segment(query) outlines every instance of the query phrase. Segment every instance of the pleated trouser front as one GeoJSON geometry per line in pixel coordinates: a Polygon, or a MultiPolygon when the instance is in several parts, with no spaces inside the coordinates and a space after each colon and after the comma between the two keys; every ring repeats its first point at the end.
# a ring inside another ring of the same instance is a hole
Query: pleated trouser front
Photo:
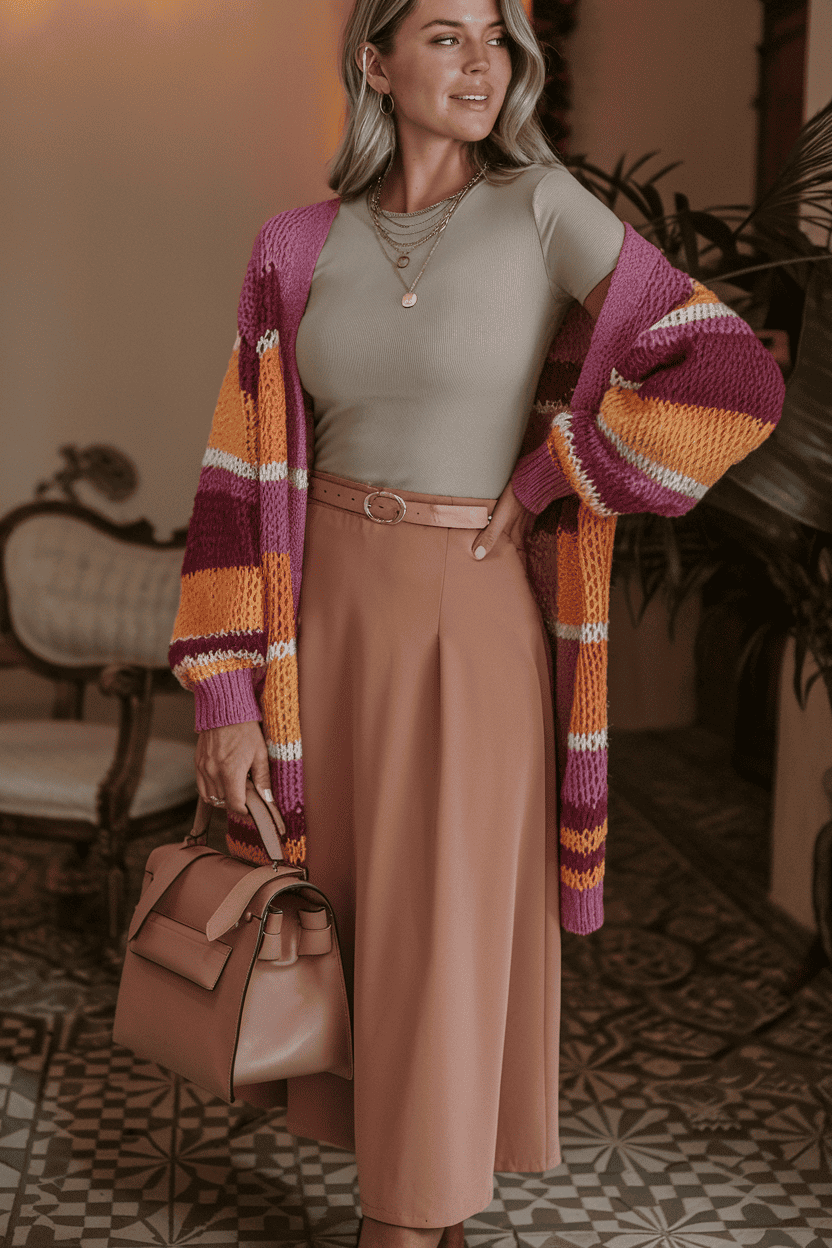
{"type": "MultiPolygon", "coordinates": [[[[542,621],[525,575],[522,553],[503,535],[481,562],[470,553],[476,530],[373,522],[363,515],[309,500],[298,630],[299,694],[305,778],[309,878],[326,892],[336,911],[354,1026],[355,1076],[352,1082],[327,1074],[289,1080],[288,1127],[294,1133],[356,1151],[362,1212],[378,1220],[416,1227],[448,1226],[483,1210],[492,1200],[493,1171],[541,1172],[559,1164],[557,1104],[560,984],[555,750],[550,667],[542,621]]],[[[483,501],[398,491],[406,499],[466,504],[483,501]]]]}

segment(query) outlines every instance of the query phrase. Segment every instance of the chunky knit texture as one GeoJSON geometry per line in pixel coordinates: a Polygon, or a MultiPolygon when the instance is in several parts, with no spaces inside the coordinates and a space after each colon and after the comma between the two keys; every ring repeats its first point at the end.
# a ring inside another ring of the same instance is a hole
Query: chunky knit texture
{"type": "MultiPolygon", "coordinates": [[[[512,477],[515,494],[538,517],[527,546],[527,572],[553,646],[561,771],[560,856],[562,925],[569,931],[590,932],[601,925],[607,806],[606,661],[610,572],[616,514],[643,511],[674,515],[688,511],[727,468],[763,441],[779,418],[784,389],[779,370],[745,322],[628,227],[612,285],[594,331],[588,314],[575,304],[552,344],[543,370],[521,455],[512,477]]],[[[335,199],[281,214],[265,224],[256,241],[239,304],[238,339],[218,401],[189,531],[170,661],[180,682],[195,692],[197,729],[262,718],[275,796],[288,828],[283,850],[293,863],[306,859],[296,647],[309,457],[314,444],[311,406],[302,389],[295,359],[295,341],[317,260],[340,201],[335,199]]],[[[253,825],[229,819],[228,844],[232,853],[258,863],[267,859],[253,825]]]]}

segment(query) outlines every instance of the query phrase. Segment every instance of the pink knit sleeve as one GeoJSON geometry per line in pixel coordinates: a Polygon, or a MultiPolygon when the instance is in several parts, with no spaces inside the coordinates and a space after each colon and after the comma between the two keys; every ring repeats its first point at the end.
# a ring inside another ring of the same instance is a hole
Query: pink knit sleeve
{"type": "Polygon", "coordinates": [[[785,387],[779,369],[746,322],[697,281],[671,266],[658,251],[627,225],[624,247],[570,401],[555,407],[546,439],[517,463],[512,479],[518,499],[536,513],[564,493],[573,492],[595,513],[604,517],[636,511],[679,516],[692,508],[728,468],[758,446],[774,429],[782,408],[785,387]]]}
{"type": "Polygon", "coordinates": [[[195,726],[197,731],[263,718],[254,691],[253,673],[265,665],[266,646],[263,581],[258,550],[256,491],[257,450],[238,385],[238,347],[236,343],[217,402],[189,527],[182,572],[180,599],[169,655],[174,675],[195,697],[195,726]]]}
{"type": "Polygon", "coordinates": [[[541,513],[550,502],[575,492],[557,458],[553,453],[548,440],[518,460],[511,478],[514,494],[527,510],[536,514],[541,513]]]}

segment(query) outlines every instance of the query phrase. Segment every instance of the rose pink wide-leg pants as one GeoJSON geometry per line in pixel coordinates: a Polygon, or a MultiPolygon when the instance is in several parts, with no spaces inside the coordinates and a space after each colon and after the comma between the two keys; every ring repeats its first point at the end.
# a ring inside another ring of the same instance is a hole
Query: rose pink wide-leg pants
{"type": "MultiPolygon", "coordinates": [[[[522,553],[505,534],[481,562],[471,554],[476,530],[374,522],[365,516],[309,500],[298,634],[299,690],[305,777],[309,878],[327,894],[336,913],[354,1025],[355,1075],[352,1082],[327,1074],[289,1080],[288,1127],[291,1132],[356,1152],[362,1212],[377,1220],[414,1227],[446,1227],[482,1211],[492,1201],[493,1171],[540,1172],[560,1164],[557,1112],[560,982],[555,748],[550,663],[541,617],[526,578],[522,553]]],[[[398,492],[405,499],[469,504],[496,501],[398,492]]],[[[320,472],[326,480],[356,488],[357,483],[320,472]]]]}

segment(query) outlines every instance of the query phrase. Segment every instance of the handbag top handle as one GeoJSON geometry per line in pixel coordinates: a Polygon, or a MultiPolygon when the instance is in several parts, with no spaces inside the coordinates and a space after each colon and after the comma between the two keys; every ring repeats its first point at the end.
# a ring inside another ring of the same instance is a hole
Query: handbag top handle
{"type": "MultiPolygon", "coordinates": [[[[286,833],[285,824],[275,803],[268,803],[261,797],[250,778],[247,777],[245,794],[246,806],[255,824],[266,851],[273,863],[284,862],[284,856],[281,839],[286,833]]],[[[193,828],[186,839],[188,843],[196,842],[206,835],[214,808],[199,796],[193,828]]]]}

